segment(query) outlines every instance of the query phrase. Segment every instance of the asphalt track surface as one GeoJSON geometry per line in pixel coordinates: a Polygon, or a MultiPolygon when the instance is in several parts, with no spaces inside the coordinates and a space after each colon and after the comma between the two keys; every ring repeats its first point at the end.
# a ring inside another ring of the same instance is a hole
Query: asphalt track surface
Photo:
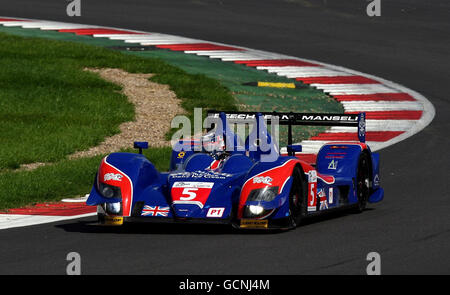
{"type": "Polygon", "coordinates": [[[81,254],[82,274],[365,274],[367,264],[366,255],[373,250],[381,254],[381,274],[450,274],[450,251],[449,126],[450,111],[449,94],[450,2],[444,0],[426,1],[416,0],[382,1],[382,16],[370,18],[366,14],[367,1],[295,1],[201,1],[138,0],[118,1],[105,0],[82,1],[82,16],[70,18],[65,13],[66,1],[0,0],[0,15],[91,24],[166,33],[237,45],[326,62],[371,74],[399,83],[422,94],[432,102],[436,109],[436,117],[427,128],[410,138],[381,151],[382,166],[380,171],[386,199],[360,214],[337,214],[311,221],[293,231],[272,234],[236,232],[227,227],[203,226],[130,226],[115,230],[90,225],[91,218],[0,231],[0,274],[65,274],[67,264],[66,255],[73,251],[81,254]]]}

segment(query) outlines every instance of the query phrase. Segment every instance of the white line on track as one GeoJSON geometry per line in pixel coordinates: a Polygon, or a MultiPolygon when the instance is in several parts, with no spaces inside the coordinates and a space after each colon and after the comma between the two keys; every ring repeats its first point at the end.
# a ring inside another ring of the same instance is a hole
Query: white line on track
{"type": "Polygon", "coordinates": [[[230,57],[238,55],[241,56],[249,55],[245,52],[247,51],[235,50],[232,51],[228,50],[219,50],[215,51],[186,51],[184,52],[189,54],[191,53],[202,56],[217,57],[230,57]]]}
{"type": "Polygon", "coordinates": [[[78,215],[68,216],[55,216],[33,215],[11,214],[0,214],[0,229],[6,229],[34,225],[47,223],[60,221],[73,219],[77,219],[92,216],[94,216],[98,213],[90,213],[78,215]]]}
{"type": "MultiPolygon", "coordinates": [[[[413,125],[418,122],[414,120],[366,120],[366,131],[406,131],[410,129],[413,125]]],[[[352,132],[357,133],[357,127],[333,126],[328,130],[324,132],[352,132]]]]}
{"type": "Polygon", "coordinates": [[[149,38],[153,37],[155,35],[147,34],[137,34],[139,35],[133,34],[94,34],[93,37],[101,37],[108,38],[112,40],[130,40],[143,39],[148,37],[149,38]]]}
{"type": "MultiPolygon", "coordinates": [[[[326,76],[350,76],[352,74],[341,71],[331,70],[326,68],[314,66],[288,66],[287,69],[268,69],[267,71],[270,73],[275,73],[280,76],[285,76],[289,78],[300,78],[326,76]]],[[[264,68],[270,68],[268,67],[257,67],[257,69],[264,70],[264,68]]]]}
{"type": "Polygon", "coordinates": [[[402,102],[394,101],[386,102],[382,101],[378,102],[364,101],[347,101],[341,102],[343,106],[346,111],[380,111],[403,110],[423,110],[423,105],[418,102],[410,101],[402,102]]]}
{"type": "Polygon", "coordinates": [[[123,42],[128,43],[147,43],[145,44],[140,44],[143,45],[149,44],[154,45],[162,45],[171,44],[175,45],[178,44],[182,44],[199,43],[199,41],[190,39],[191,40],[187,40],[172,38],[166,38],[159,36],[145,37],[144,35],[144,37],[132,39],[128,39],[128,38],[123,42]]]}

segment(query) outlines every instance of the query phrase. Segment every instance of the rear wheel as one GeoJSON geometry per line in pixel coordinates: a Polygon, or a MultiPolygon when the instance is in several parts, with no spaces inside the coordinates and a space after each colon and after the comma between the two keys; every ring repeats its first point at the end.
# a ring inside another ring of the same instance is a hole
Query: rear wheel
{"type": "Polygon", "coordinates": [[[355,211],[359,213],[363,211],[366,207],[367,202],[370,194],[370,159],[368,153],[365,152],[360,155],[358,163],[356,178],[356,190],[358,202],[355,211]]]}
{"type": "Polygon", "coordinates": [[[301,169],[297,166],[293,169],[292,178],[293,179],[289,196],[289,201],[290,221],[292,228],[296,227],[301,222],[302,218],[306,216],[306,198],[305,179],[301,169]]]}

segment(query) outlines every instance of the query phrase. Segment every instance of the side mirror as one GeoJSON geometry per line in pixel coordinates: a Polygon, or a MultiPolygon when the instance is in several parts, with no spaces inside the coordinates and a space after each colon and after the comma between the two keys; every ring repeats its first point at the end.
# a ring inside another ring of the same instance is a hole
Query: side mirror
{"type": "Polygon", "coordinates": [[[142,150],[144,149],[148,149],[148,142],[134,142],[134,148],[139,149],[139,154],[142,154],[142,150]]]}

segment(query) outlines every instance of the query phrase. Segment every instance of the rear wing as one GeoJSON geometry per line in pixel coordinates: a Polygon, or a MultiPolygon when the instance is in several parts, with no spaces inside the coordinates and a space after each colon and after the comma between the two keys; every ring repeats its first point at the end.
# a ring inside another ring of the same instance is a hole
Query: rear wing
{"type": "MultiPolygon", "coordinates": [[[[235,111],[227,112],[225,111],[226,118],[229,123],[237,123],[248,122],[255,119],[260,114],[269,124],[272,118],[277,117],[279,125],[288,125],[288,145],[292,145],[292,126],[297,125],[322,126],[340,126],[357,127],[358,131],[358,138],[360,142],[366,142],[366,125],[365,120],[366,116],[364,112],[357,114],[318,113],[270,112],[249,112],[235,111]]],[[[209,110],[207,112],[208,117],[219,118],[221,111],[209,110]]]]}

